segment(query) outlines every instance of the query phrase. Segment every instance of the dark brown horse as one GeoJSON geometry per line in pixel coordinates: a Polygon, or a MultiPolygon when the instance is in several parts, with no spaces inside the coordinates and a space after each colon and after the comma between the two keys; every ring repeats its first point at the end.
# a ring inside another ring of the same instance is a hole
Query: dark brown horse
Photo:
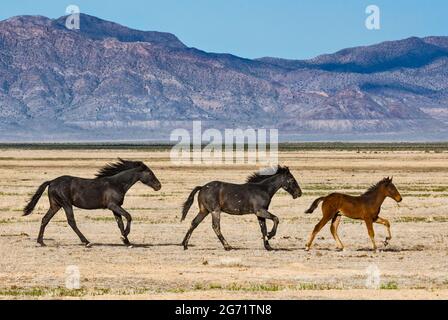
{"type": "Polygon", "coordinates": [[[315,227],[310,236],[305,249],[309,250],[317,233],[331,220],[331,227],[330,229],[339,249],[343,250],[343,245],[337,234],[337,230],[341,219],[341,215],[354,219],[363,219],[367,227],[368,233],[371,240],[374,252],[377,248],[374,238],[373,222],[385,225],[388,233],[383,245],[387,246],[390,239],[391,239],[390,224],[388,220],[379,217],[381,206],[387,196],[398,202],[402,202],[402,197],[392,182],[392,178],[385,178],[371,187],[363,194],[359,196],[352,196],[339,193],[332,193],[327,196],[316,199],[305,213],[312,213],[317,207],[320,202],[323,201],[322,206],[323,217],[315,227]]]}
{"type": "Polygon", "coordinates": [[[196,192],[200,191],[198,197],[199,211],[198,215],[194,218],[188,231],[182,243],[184,249],[188,249],[188,242],[193,231],[210,212],[212,215],[212,227],[220,241],[226,250],[230,250],[231,246],[227,242],[223,236],[220,229],[220,214],[223,212],[234,215],[254,214],[257,216],[263,237],[264,246],[266,250],[272,250],[268,240],[275,236],[279,221],[278,217],[268,211],[271,200],[277,191],[282,188],[295,198],[300,197],[302,192],[296,180],[287,167],[282,167],[278,166],[273,174],[269,175],[264,175],[256,173],[247,178],[247,183],[243,184],[235,184],[218,181],[213,181],[201,186],[196,187],[191,193],[183,206],[182,217],[181,221],[184,220],[193,202],[196,192]],[[274,223],[272,230],[267,234],[266,219],[271,219],[274,223]]]}
{"type": "Polygon", "coordinates": [[[133,185],[139,181],[151,187],[156,191],[161,189],[161,184],[154,174],[143,162],[137,161],[132,161],[119,159],[116,163],[109,164],[102,168],[96,175],[96,179],[87,179],[69,176],[62,176],[50,181],[44,182],[38,189],[27,205],[24,209],[24,215],[30,215],[46,188],[48,187],[48,192],[50,208],[43,218],[37,240],[40,245],[44,246],[43,238],[46,225],[60,209],[62,207],[66,214],[68,223],[84,244],[88,247],[92,244],[85,237],[77,227],[73,212],[73,206],[84,209],[109,209],[113,212],[122,236],[122,240],[125,245],[131,246],[128,237],[130,230],[132,218],[130,214],[122,208],[125,194],[133,185]],[[122,217],[128,221],[125,229],[122,217]]]}

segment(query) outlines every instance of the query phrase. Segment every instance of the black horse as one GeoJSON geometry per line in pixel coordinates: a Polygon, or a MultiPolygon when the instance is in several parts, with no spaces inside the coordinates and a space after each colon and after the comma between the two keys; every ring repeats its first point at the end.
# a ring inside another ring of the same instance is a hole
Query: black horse
{"type": "Polygon", "coordinates": [[[31,214],[36,205],[46,188],[48,187],[48,192],[50,208],[43,218],[42,221],[37,241],[40,245],[45,246],[43,239],[45,228],[48,223],[59,210],[62,206],[66,214],[68,223],[81,240],[88,248],[91,244],[80,231],[77,227],[73,212],[73,206],[84,209],[110,209],[114,215],[122,235],[121,239],[125,245],[131,246],[128,237],[131,225],[131,215],[121,207],[123,203],[125,194],[135,183],[139,181],[151,187],[157,191],[161,189],[161,184],[154,174],[143,162],[124,160],[119,158],[118,162],[106,165],[97,173],[95,179],[87,179],[69,176],[62,176],[50,181],[44,182],[38,189],[27,205],[24,209],[24,216],[31,214]],[[122,216],[128,221],[125,229],[122,218],[122,216]]]}
{"type": "Polygon", "coordinates": [[[248,177],[245,184],[235,184],[218,181],[212,181],[203,186],[197,186],[191,193],[183,206],[181,222],[184,220],[194,200],[195,194],[200,191],[198,197],[199,211],[198,215],[194,218],[188,231],[182,243],[185,250],[188,249],[188,242],[193,231],[210,212],[212,215],[212,223],[213,229],[226,250],[232,249],[223,236],[220,230],[220,214],[223,212],[234,215],[255,214],[258,219],[263,237],[264,246],[266,250],[272,250],[268,240],[275,236],[279,221],[278,217],[268,211],[271,200],[275,193],[281,188],[287,191],[294,199],[301,196],[302,192],[296,180],[287,167],[278,166],[274,174],[268,175],[263,175],[259,173],[255,173],[248,177]],[[267,234],[266,219],[272,220],[274,224],[271,231],[267,234]]]}

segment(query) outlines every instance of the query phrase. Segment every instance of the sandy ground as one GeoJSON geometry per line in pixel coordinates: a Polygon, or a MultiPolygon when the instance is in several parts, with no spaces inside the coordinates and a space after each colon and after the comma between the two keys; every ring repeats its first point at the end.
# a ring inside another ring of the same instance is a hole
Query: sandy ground
{"type": "Polygon", "coordinates": [[[193,187],[215,179],[241,183],[257,167],[241,165],[201,166],[175,166],[169,160],[169,153],[162,151],[106,150],[21,150],[4,149],[0,156],[0,298],[156,299],[448,299],[448,153],[428,153],[413,151],[387,152],[325,151],[281,152],[281,163],[288,165],[304,190],[304,196],[294,200],[284,190],[278,193],[271,203],[271,211],[280,218],[279,231],[270,244],[278,250],[271,252],[264,251],[257,219],[253,216],[236,217],[223,214],[221,227],[223,235],[236,250],[225,252],[211,228],[211,218],[207,217],[192,235],[189,250],[184,251],[180,244],[197,210],[196,200],[185,222],[180,223],[180,207],[193,187]],[[131,250],[121,244],[119,231],[111,213],[104,210],[87,211],[74,209],[79,228],[94,245],[90,248],[84,248],[66,222],[64,212],[60,211],[50,223],[45,234],[46,248],[38,247],[35,242],[42,216],[49,206],[45,194],[32,216],[21,217],[21,209],[40,183],[65,174],[91,178],[98,168],[117,156],[143,160],[151,167],[164,185],[159,193],[139,183],[129,191],[124,207],[135,217],[130,239],[136,245],[131,250]],[[338,232],[346,247],[345,252],[338,252],[327,225],[319,234],[311,251],[306,253],[303,246],[310,232],[321,216],[320,209],[309,215],[302,213],[316,197],[335,191],[357,194],[387,175],[393,175],[395,184],[405,198],[399,208],[390,198],[385,201],[381,215],[391,221],[393,238],[389,247],[381,247],[386,231],[382,225],[375,225],[377,243],[382,249],[377,253],[371,252],[366,229],[362,223],[344,218],[338,232]],[[81,290],[70,290],[65,288],[71,265],[79,269],[81,290]]]}

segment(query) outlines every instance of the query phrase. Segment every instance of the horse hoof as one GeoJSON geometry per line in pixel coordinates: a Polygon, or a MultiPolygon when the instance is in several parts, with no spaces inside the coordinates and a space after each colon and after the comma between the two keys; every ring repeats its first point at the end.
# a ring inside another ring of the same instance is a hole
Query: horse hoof
{"type": "Polygon", "coordinates": [[[188,246],[187,245],[183,245],[183,249],[186,250],[188,250],[188,246]]]}
{"type": "Polygon", "coordinates": [[[273,248],[269,246],[270,247],[266,247],[264,248],[268,251],[273,251],[273,248]]]}
{"type": "Polygon", "coordinates": [[[310,251],[310,247],[306,246],[305,249],[305,251],[310,251]]]}
{"type": "Polygon", "coordinates": [[[133,246],[134,245],[131,244],[127,245],[127,248],[133,248],[133,246]]]}
{"type": "Polygon", "coordinates": [[[85,243],[85,247],[88,248],[92,247],[92,245],[89,241],[88,243],[85,243]]]}
{"type": "Polygon", "coordinates": [[[37,242],[37,244],[41,247],[46,247],[46,244],[43,242],[37,242]]]}
{"type": "Polygon", "coordinates": [[[383,243],[385,247],[388,246],[389,242],[388,241],[384,241],[383,243]]]}
{"type": "Polygon", "coordinates": [[[228,247],[224,247],[225,250],[228,251],[232,250],[233,248],[229,246],[228,247]]]}

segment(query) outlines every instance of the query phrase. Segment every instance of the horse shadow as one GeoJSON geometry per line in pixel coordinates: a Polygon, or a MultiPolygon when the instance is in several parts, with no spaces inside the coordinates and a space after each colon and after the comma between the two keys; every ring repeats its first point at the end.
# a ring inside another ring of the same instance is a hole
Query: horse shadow
{"type": "MultiPolygon", "coordinates": [[[[416,247],[402,247],[404,248],[396,247],[392,247],[378,248],[378,251],[381,252],[390,252],[395,253],[404,252],[408,252],[423,251],[424,249],[425,248],[418,246],[414,246],[416,247]]],[[[360,248],[355,250],[355,251],[360,252],[373,252],[371,248],[366,248],[360,248]]]]}
{"type": "MultiPolygon", "coordinates": [[[[132,248],[144,248],[161,247],[178,246],[182,246],[182,244],[180,243],[132,243],[132,248]]],[[[121,243],[93,243],[92,246],[95,247],[127,247],[127,246],[121,243]]]]}
{"type": "MultiPolygon", "coordinates": [[[[132,248],[145,248],[166,247],[183,247],[182,243],[132,243],[132,248]]],[[[126,247],[124,244],[116,243],[93,243],[91,247],[126,247]]],[[[273,248],[269,251],[276,252],[276,251],[280,252],[286,252],[299,251],[304,249],[302,248],[287,248],[281,247],[283,248],[273,248]]],[[[234,247],[228,252],[237,251],[256,251],[256,249],[249,247],[234,247]]],[[[217,247],[215,248],[197,248],[203,251],[225,251],[221,248],[217,247]]],[[[189,247],[193,248],[198,246],[190,243],[189,247]]],[[[267,251],[263,247],[257,250],[267,251]]]]}

